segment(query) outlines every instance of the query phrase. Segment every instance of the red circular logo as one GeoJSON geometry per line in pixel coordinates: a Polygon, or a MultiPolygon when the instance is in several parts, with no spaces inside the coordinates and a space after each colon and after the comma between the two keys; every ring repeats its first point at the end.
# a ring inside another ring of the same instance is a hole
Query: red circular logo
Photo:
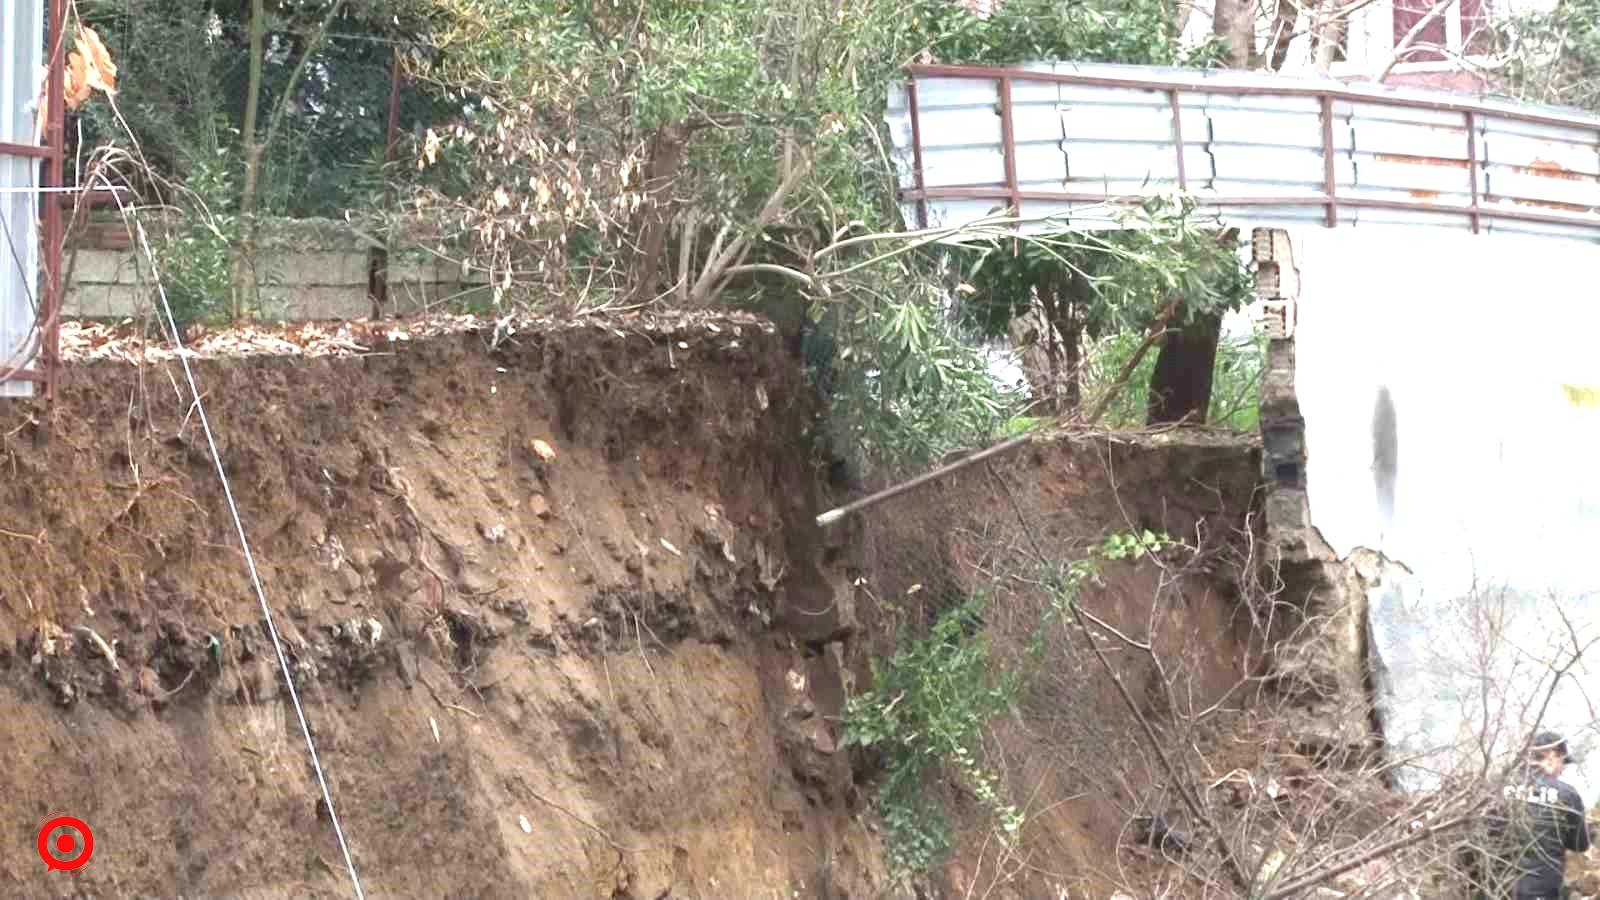
{"type": "Polygon", "coordinates": [[[75,817],[60,815],[47,820],[38,832],[37,846],[39,854],[49,870],[76,871],[88,863],[94,851],[94,837],[87,824],[75,817]],[[50,841],[51,832],[62,830],[54,841],[50,841]],[[77,832],[76,838],[71,832],[77,832]]]}

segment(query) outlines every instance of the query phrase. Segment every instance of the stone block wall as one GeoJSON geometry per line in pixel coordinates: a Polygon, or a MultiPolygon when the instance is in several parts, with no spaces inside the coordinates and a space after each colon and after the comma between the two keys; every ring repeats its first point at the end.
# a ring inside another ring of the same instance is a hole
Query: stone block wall
{"type": "MultiPolygon", "coordinates": [[[[386,272],[386,303],[376,311],[369,286],[369,270],[378,243],[347,225],[333,220],[276,220],[263,224],[256,268],[261,302],[260,317],[267,320],[332,320],[383,315],[411,315],[447,304],[452,306],[487,299],[488,287],[475,275],[464,280],[457,265],[442,261],[414,244],[392,250],[386,272]]],[[[79,318],[112,318],[139,317],[155,311],[152,271],[143,253],[137,251],[120,220],[93,221],[70,237],[62,259],[68,278],[64,315],[79,318]]]]}

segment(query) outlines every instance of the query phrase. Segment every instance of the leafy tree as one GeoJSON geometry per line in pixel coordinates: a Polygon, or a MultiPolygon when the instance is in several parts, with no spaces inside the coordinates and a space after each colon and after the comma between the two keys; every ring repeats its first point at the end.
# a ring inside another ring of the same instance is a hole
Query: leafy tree
{"type": "Polygon", "coordinates": [[[1531,12],[1513,17],[1502,31],[1507,63],[1502,75],[1513,93],[1525,100],[1600,110],[1600,0],[1558,0],[1549,10],[1531,12]]]}
{"type": "MultiPolygon", "coordinates": [[[[1237,307],[1249,293],[1248,281],[1238,261],[1236,237],[1203,227],[1192,219],[1192,202],[1173,206],[1154,198],[1121,219],[1127,229],[1108,233],[1072,233],[1025,242],[1005,238],[988,242],[966,273],[970,296],[961,308],[977,327],[991,336],[1006,335],[1014,320],[1036,309],[1044,334],[1030,333],[1023,340],[1044,345],[1048,368],[1043,387],[1047,409],[1058,414],[1079,411],[1082,400],[1083,343],[1114,333],[1159,331],[1169,325],[1181,328],[1197,316],[1217,315],[1237,307]]],[[[1138,365],[1149,343],[1138,347],[1128,369],[1138,365]]],[[[1123,386],[1115,382],[1106,386],[1113,391],[1123,386]]]]}
{"type": "MultiPolygon", "coordinates": [[[[261,166],[260,194],[262,209],[291,216],[340,216],[345,209],[362,205],[380,192],[391,70],[396,47],[406,56],[428,54],[426,9],[411,0],[347,0],[321,43],[312,41],[331,4],[322,0],[261,0],[264,12],[258,130],[264,130],[274,109],[284,106],[284,121],[261,166]],[[291,97],[282,96],[292,72],[309,52],[310,60],[291,97]]],[[[77,0],[81,23],[97,29],[124,73],[116,105],[151,168],[145,186],[158,198],[166,196],[165,182],[184,182],[198,166],[213,166],[220,151],[229,154],[236,169],[229,178],[235,192],[242,189],[244,118],[250,95],[250,0],[77,0]]],[[[95,100],[84,108],[81,147],[127,142],[122,127],[107,104],[95,100]]],[[[435,120],[449,107],[445,99],[403,81],[400,100],[402,125],[435,120]]]]}

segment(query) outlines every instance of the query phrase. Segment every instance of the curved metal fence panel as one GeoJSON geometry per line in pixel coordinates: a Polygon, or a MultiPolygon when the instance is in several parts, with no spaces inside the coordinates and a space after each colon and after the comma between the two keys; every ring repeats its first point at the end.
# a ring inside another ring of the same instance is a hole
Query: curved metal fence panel
{"type": "Polygon", "coordinates": [[[962,226],[1013,204],[1031,230],[1116,228],[1110,207],[1158,194],[1185,193],[1240,227],[1289,227],[1298,225],[1433,226],[1478,232],[1600,241],[1600,119],[1582,113],[1477,96],[1228,71],[1063,63],[1008,67],[912,65],[909,81],[892,91],[886,115],[900,167],[901,198],[907,221],[926,226],[962,226]]]}

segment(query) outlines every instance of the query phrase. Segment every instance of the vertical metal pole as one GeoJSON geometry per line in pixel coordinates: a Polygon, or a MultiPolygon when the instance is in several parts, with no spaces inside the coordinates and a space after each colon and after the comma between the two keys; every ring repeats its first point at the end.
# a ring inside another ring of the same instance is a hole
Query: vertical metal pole
{"type": "Polygon", "coordinates": [[[1176,152],[1176,170],[1179,189],[1187,193],[1185,150],[1181,118],[1181,108],[1177,88],[1168,90],[1168,95],[1172,118],[1172,131],[1176,152]]]}
{"type": "Polygon", "coordinates": [[[1479,170],[1478,151],[1476,137],[1476,114],[1470,110],[1464,113],[1467,132],[1468,160],[1468,173],[1470,181],[1470,216],[1472,233],[1476,234],[1480,232],[1480,199],[1478,181],[1479,170]]]}
{"type": "Polygon", "coordinates": [[[999,80],[999,108],[1001,120],[1003,156],[1007,195],[1014,213],[1020,216],[1021,212],[1016,164],[1016,153],[1012,112],[1012,86],[1010,77],[1002,76],[999,80]]]}
{"type": "Polygon", "coordinates": [[[1338,223],[1333,133],[1333,96],[1324,93],[1321,97],[1322,140],[1322,150],[1324,158],[1324,188],[1326,199],[1326,225],[1330,228],[1336,227],[1338,223]]]}
{"type": "Polygon", "coordinates": [[[920,230],[928,227],[927,204],[925,196],[925,181],[920,126],[919,98],[917,81],[914,76],[907,81],[908,112],[910,119],[912,141],[914,186],[917,192],[917,225],[920,230]]]}
{"type": "Polygon", "coordinates": [[[44,176],[40,181],[45,190],[43,199],[45,244],[43,257],[46,285],[41,334],[46,401],[54,401],[58,371],[59,319],[63,303],[63,286],[61,280],[61,261],[64,238],[61,199],[53,189],[64,186],[64,136],[65,0],[49,0],[50,59],[48,63],[46,140],[48,148],[44,176]]]}

